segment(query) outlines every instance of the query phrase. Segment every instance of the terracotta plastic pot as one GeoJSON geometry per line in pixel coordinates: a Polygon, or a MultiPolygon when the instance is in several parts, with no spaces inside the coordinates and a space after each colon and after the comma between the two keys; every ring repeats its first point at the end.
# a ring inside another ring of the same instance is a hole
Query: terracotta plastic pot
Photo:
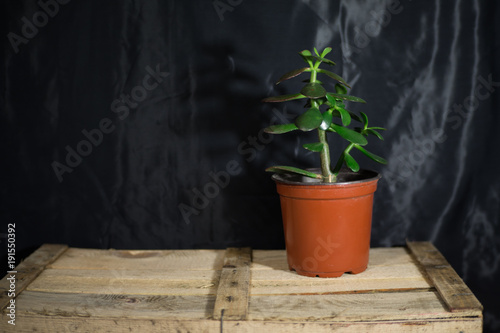
{"type": "Polygon", "coordinates": [[[277,174],[273,175],[280,198],[288,263],[290,270],[294,270],[301,275],[317,277],[338,277],[347,272],[354,274],[362,272],[367,268],[369,256],[373,201],[373,197],[380,175],[375,172],[367,170],[361,170],[357,173],[344,171],[339,174],[340,183],[323,183],[304,177],[288,174],[277,174]]]}

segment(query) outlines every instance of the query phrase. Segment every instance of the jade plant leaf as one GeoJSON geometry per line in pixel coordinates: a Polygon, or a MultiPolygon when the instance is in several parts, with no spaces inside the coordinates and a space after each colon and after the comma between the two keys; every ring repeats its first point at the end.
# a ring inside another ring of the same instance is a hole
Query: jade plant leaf
{"type": "Polygon", "coordinates": [[[365,145],[368,143],[366,138],[361,134],[351,129],[332,123],[331,128],[336,132],[343,138],[347,140],[352,143],[359,145],[365,145]]]}
{"type": "MultiPolygon", "coordinates": [[[[360,117],[352,111],[346,110],[349,114],[351,118],[351,120],[353,119],[361,123],[362,121],[360,117]]],[[[341,117],[341,115],[339,111],[335,109],[332,112],[334,117],[342,118],[341,117]]]]}
{"type": "MultiPolygon", "coordinates": [[[[348,87],[351,88],[346,82],[343,78],[336,74],[330,71],[322,69],[318,69],[317,72],[324,74],[334,79],[348,87]]],[[[347,93],[347,90],[346,91],[347,93]]]]}
{"type": "Polygon", "coordinates": [[[383,158],[366,150],[366,149],[360,146],[356,145],[354,147],[361,151],[364,154],[373,160],[379,163],[383,164],[387,164],[387,161],[383,158]]]}
{"type": "Polygon", "coordinates": [[[293,100],[303,98],[305,98],[305,96],[299,93],[300,94],[292,94],[276,96],[268,97],[262,100],[262,102],[281,102],[293,100]]]}
{"type": "Polygon", "coordinates": [[[359,122],[362,123],[362,120],[358,115],[351,111],[347,110],[351,117],[351,119],[354,119],[359,122]]]}
{"type": "Polygon", "coordinates": [[[286,80],[290,79],[299,75],[303,73],[312,70],[308,67],[304,67],[304,68],[297,69],[289,72],[280,77],[276,84],[278,84],[286,80]]]}
{"type": "Polygon", "coordinates": [[[335,86],[335,90],[337,94],[347,94],[347,90],[346,86],[339,84],[338,82],[335,86]]]}
{"type": "Polygon", "coordinates": [[[312,82],[307,84],[301,89],[300,93],[303,95],[312,99],[316,99],[324,97],[326,95],[326,91],[324,87],[319,83],[316,82],[312,82]]]}
{"type": "Polygon", "coordinates": [[[327,96],[330,95],[335,98],[338,99],[350,101],[364,103],[366,103],[367,102],[358,97],[349,95],[333,93],[328,93],[327,96]]]}
{"type": "Polygon", "coordinates": [[[315,142],[317,143],[312,143],[304,144],[303,147],[308,150],[315,152],[321,152],[324,146],[324,144],[320,142],[315,142]]]}
{"type": "Polygon", "coordinates": [[[304,50],[300,52],[299,53],[306,62],[309,63],[310,66],[314,65],[313,64],[314,57],[309,50],[304,50]]]}
{"type": "Polygon", "coordinates": [[[292,124],[283,124],[273,125],[266,128],[263,130],[267,133],[274,134],[281,134],[289,132],[295,130],[299,129],[298,128],[295,124],[291,123],[292,124]]]}
{"type": "Polygon", "coordinates": [[[351,117],[348,111],[343,108],[340,108],[340,107],[336,109],[339,111],[341,118],[343,126],[348,126],[351,122],[351,117]]]}
{"type": "Polygon", "coordinates": [[[332,122],[333,118],[332,110],[327,110],[329,111],[324,112],[322,116],[323,116],[323,121],[320,126],[320,129],[325,130],[327,130],[330,126],[332,122]]]}
{"type": "Polygon", "coordinates": [[[382,135],[378,132],[375,130],[371,128],[367,128],[369,129],[364,130],[368,133],[373,135],[377,137],[381,140],[383,141],[384,139],[382,135]]]}
{"type": "Polygon", "coordinates": [[[315,56],[313,55],[312,57],[320,61],[329,65],[334,66],[336,65],[336,63],[328,59],[323,57],[315,56]]]}
{"type": "Polygon", "coordinates": [[[356,161],[349,153],[345,152],[344,155],[344,159],[347,166],[354,172],[360,171],[359,170],[360,168],[358,163],[356,161]]]}
{"type": "Polygon", "coordinates": [[[341,108],[345,108],[345,104],[340,100],[332,95],[332,93],[327,93],[326,98],[330,105],[336,109],[341,108]]]}
{"type": "Polygon", "coordinates": [[[320,111],[317,107],[311,107],[303,114],[296,118],[295,123],[295,124],[300,130],[305,131],[310,131],[315,129],[319,127],[323,121],[323,117],[320,111]]]}
{"type": "Polygon", "coordinates": [[[337,102],[338,103],[335,97],[333,97],[329,92],[326,96],[326,97],[328,101],[331,105],[333,107],[337,106],[337,102]]]}
{"type": "Polygon", "coordinates": [[[321,55],[321,57],[324,57],[322,58],[326,57],[326,55],[332,51],[332,48],[330,47],[326,47],[323,51],[321,55]]]}
{"type": "Polygon", "coordinates": [[[360,112],[361,118],[362,118],[362,122],[364,126],[364,129],[366,129],[368,125],[368,118],[366,114],[362,112],[360,112]]]}
{"type": "Polygon", "coordinates": [[[275,167],[270,167],[265,170],[265,171],[269,172],[282,173],[290,172],[294,173],[313,178],[320,179],[322,178],[322,176],[318,174],[305,170],[299,168],[286,166],[273,166],[275,167]]]}

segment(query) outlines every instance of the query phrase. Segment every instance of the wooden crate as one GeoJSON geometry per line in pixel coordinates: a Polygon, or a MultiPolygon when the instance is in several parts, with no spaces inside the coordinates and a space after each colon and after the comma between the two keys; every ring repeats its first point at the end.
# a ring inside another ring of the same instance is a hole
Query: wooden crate
{"type": "Polygon", "coordinates": [[[15,327],[8,323],[9,287],[7,276],[0,282],[2,315],[0,332],[250,332],[344,332],[482,332],[482,306],[436,248],[428,242],[410,242],[407,247],[391,248],[375,248],[371,250],[369,267],[364,273],[329,279],[303,277],[287,270],[286,255],[283,250],[251,250],[247,248],[220,250],[104,250],[71,248],[61,245],[44,245],[16,267],[15,327]]]}

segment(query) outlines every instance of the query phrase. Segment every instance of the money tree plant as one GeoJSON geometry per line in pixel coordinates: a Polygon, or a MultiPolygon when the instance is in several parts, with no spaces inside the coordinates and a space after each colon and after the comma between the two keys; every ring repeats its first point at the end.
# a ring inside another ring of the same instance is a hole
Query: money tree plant
{"type": "Polygon", "coordinates": [[[352,157],[351,152],[354,148],[373,160],[383,164],[387,163],[385,159],[370,152],[363,147],[368,144],[367,137],[371,135],[383,140],[382,135],[378,132],[385,129],[381,127],[368,127],[368,115],[359,111],[359,115],[346,109],[344,101],[366,103],[363,99],[347,94],[347,88],[351,88],[342,77],[328,70],[319,67],[323,64],[334,66],[334,62],[324,57],[333,50],[328,46],[321,54],[314,47],[314,54],[307,49],[299,53],[308,66],[288,72],[281,77],[276,84],[298,76],[303,73],[310,73],[309,79],[305,80],[305,84],[299,93],[264,98],[263,102],[283,102],[301,99],[306,99],[304,112],[295,119],[294,123],[273,125],[264,129],[267,133],[280,134],[298,130],[305,132],[316,130],[318,134],[318,142],[303,144],[304,148],[320,154],[321,168],[321,174],[290,166],[274,166],[266,169],[266,171],[278,173],[289,172],[317,179],[329,183],[337,182],[337,177],[344,164],[354,172],[359,171],[360,167],[356,160],[352,157]],[[330,148],[326,137],[328,132],[335,133],[347,141],[347,146],[340,155],[332,170],[331,167],[330,148]],[[318,73],[336,81],[335,92],[327,92],[323,84],[318,78],[318,73]],[[357,121],[360,125],[359,127],[348,128],[353,120],[357,121]]]}

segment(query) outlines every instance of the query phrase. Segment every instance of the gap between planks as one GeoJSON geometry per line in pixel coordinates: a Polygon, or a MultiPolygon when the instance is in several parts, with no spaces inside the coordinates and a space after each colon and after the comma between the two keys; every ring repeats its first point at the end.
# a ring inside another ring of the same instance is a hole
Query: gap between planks
{"type": "MultiPolygon", "coordinates": [[[[284,295],[289,296],[303,296],[320,295],[318,296],[327,295],[343,295],[366,294],[375,294],[396,293],[401,294],[399,293],[428,292],[434,292],[437,290],[433,287],[429,288],[403,288],[381,289],[368,289],[345,291],[319,292],[287,293],[284,295]]],[[[252,293],[252,296],[283,296],[283,295],[272,293],[267,294],[265,293],[252,293]]]]}

